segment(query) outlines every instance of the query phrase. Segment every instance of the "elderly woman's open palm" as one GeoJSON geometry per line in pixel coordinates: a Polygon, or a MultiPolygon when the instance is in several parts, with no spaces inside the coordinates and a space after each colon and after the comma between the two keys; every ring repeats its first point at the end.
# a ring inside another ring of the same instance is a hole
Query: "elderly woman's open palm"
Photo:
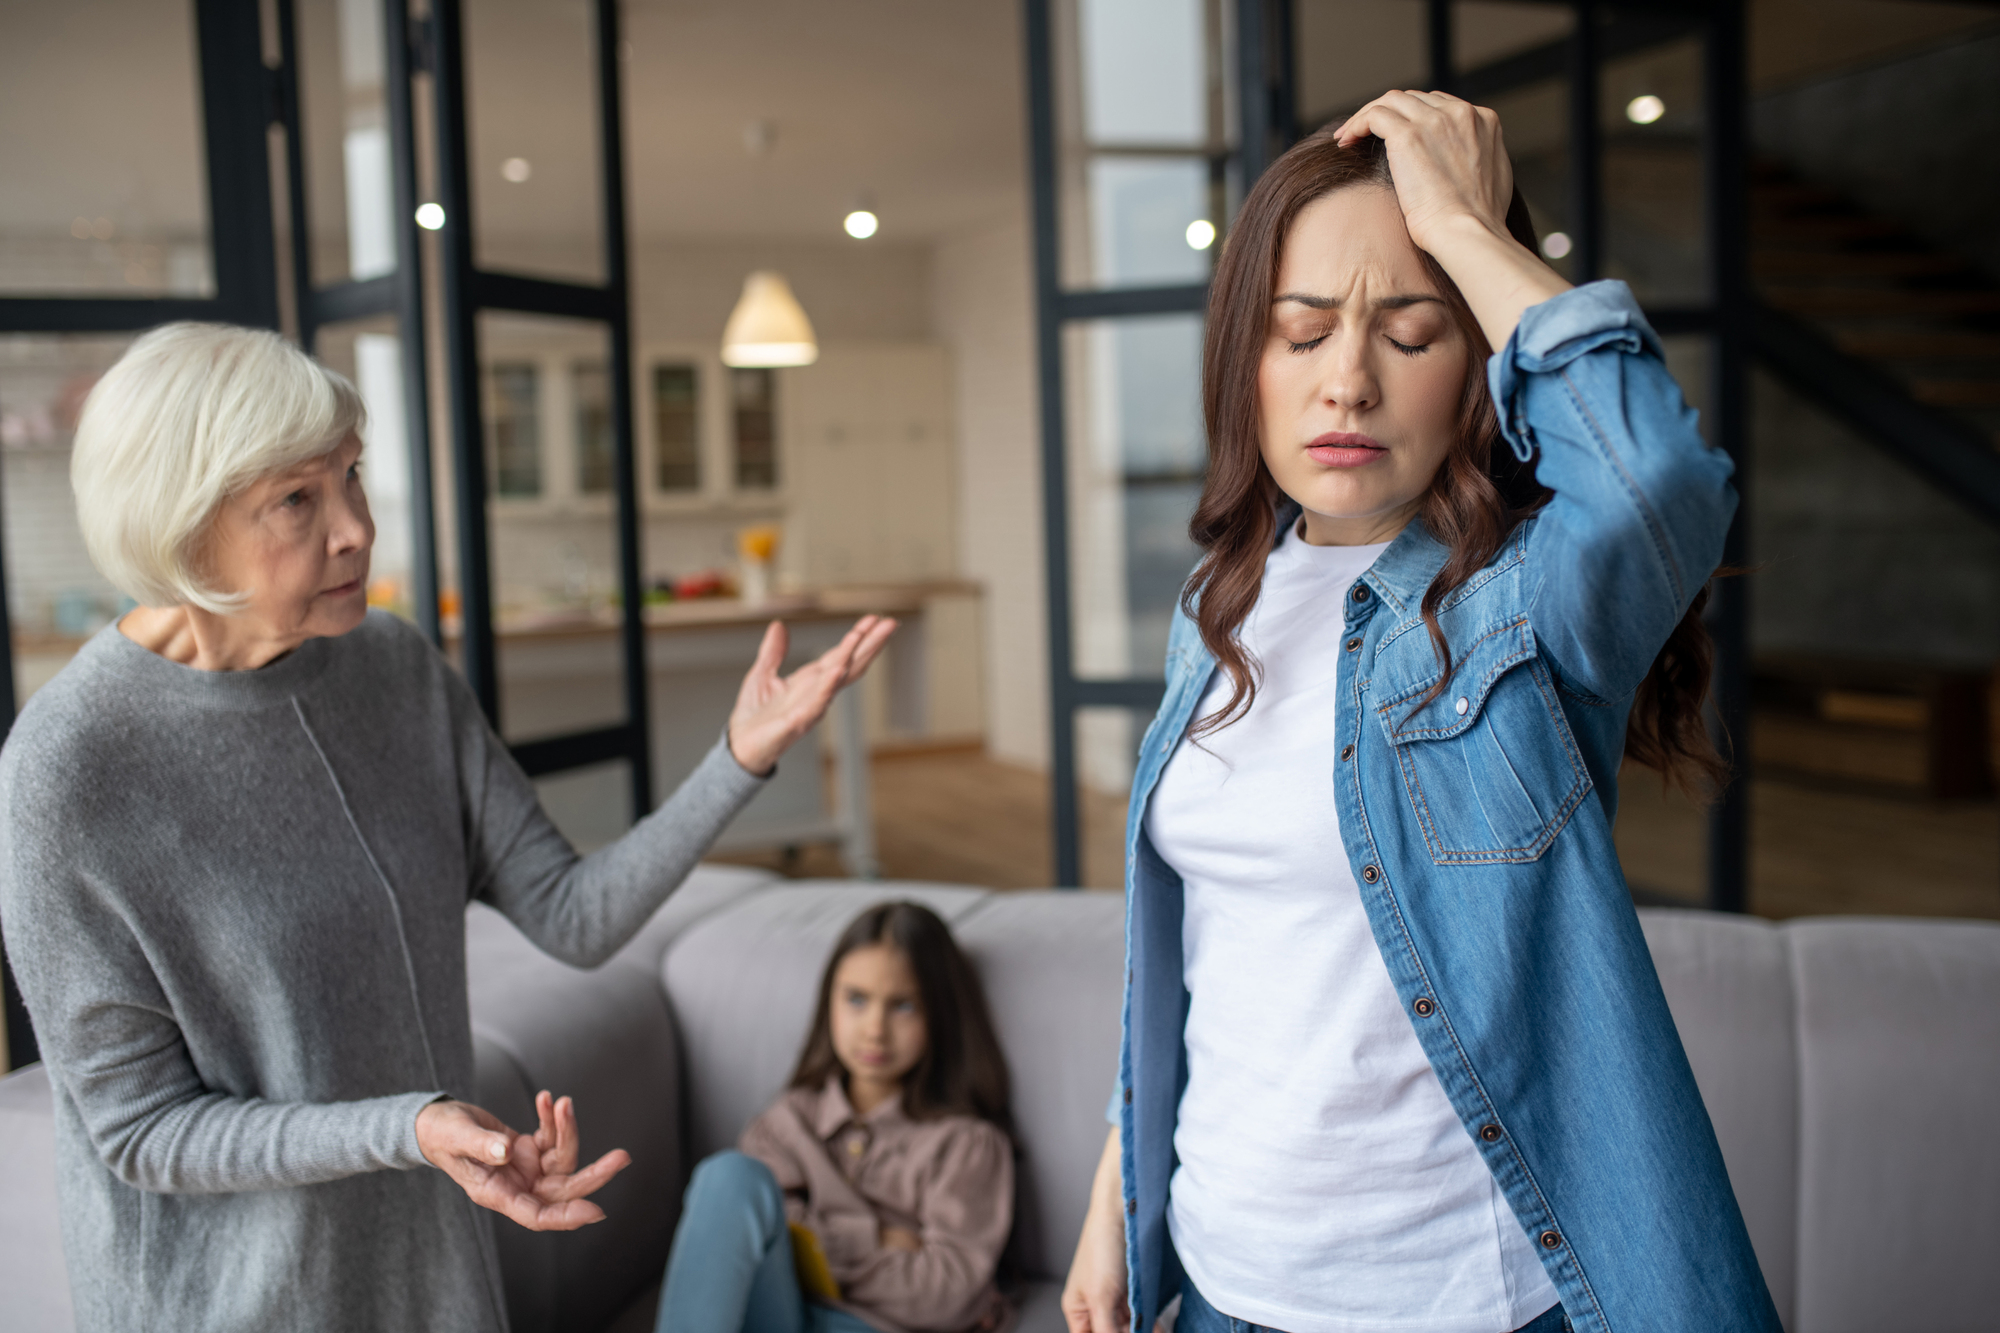
{"type": "Polygon", "coordinates": [[[789,636],[782,622],[770,623],[754,662],[744,680],[728,725],[731,753],[746,770],[760,775],[770,772],[780,754],[820,720],[837,690],[862,675],[897,626],[895,620],[871,614],[860,619],[834,647],[787,677],[777,674],[788,649],[789,636]]]}

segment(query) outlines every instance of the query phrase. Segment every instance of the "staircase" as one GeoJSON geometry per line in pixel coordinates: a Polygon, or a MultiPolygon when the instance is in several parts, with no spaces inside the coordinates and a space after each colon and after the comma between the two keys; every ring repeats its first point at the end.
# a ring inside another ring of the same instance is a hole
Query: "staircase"
{"type": "Polygon", "coordinates": [[[1767,160],[1754,165],[1751,194],[1751,263],[1753,280],[1764,306],[1803,325],[1840,353],[1869,368],[1916,404],[1953,419],[1992,448],[2000,446],[2000,285],[1964,258],[1932,247],[1895,220],[1872,214],[1835,192],[1797,179],[1781,165],[1767,160]]]}

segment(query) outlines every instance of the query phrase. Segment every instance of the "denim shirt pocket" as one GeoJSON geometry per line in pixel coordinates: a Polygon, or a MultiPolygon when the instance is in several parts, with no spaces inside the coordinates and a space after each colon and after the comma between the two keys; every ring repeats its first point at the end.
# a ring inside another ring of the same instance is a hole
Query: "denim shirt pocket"
{"type": "Polygon", "coordinates": [[[1384,735],[1395,753],[1409,803],[1433,861],[1439,865],[1535,861],[1549,848],[1593,784],[1563,713],[1551,675],[1538,654],[1534,631],[1523,615],[1454,650],[1452,675],[1437,697],[1426,698],[1435,684],[1434,676],[1400,692],[1376,709],[1384,735]]]}

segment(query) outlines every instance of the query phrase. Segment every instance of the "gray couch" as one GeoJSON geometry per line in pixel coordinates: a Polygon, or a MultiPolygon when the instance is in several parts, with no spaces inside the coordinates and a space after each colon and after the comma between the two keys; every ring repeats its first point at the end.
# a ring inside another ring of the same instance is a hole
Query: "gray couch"
{"type": "MultiPolygon", "coordinates": [[[[1060,1329],[1055,1294],[1082,1216],[1116,1050],[1122,946],[1121,900],[1099,893],[997,893],[946,885],[777,881],[756,872],[704,866],[625,951],[595,972],[579,972],[542,956],[496,914],[476,906],[467,920],[480,1101],[519,1125],[538,1086],[576,1096],[589,1152],[624,1145],[635,1164],[600,1195],[610,1220],[575,1234],[538,1236],[496,1223],[515,1330],[646,1330],[686,1171],[702,1155],[732,1143],[741,1125],[776,1093],[798,1049],[820,967],[836,933],[864,905],[890,895],[921,899],[949,919],[983,974],[1012,1070],[1022,1149],[1019,1252],[1029,1278],[1023,1333],[1060,1329]]],[[[1772,923],[1689,911],[1648,910],[1641,917],[1778,1306],[1793,1333],[2000,1329],[2000,1143],[1989,1114],[2000,1098],[2000,924],[1844,918],[1772,923]]],[[[38,1067],[0,1081],[0,1327],[16,1333],[71,1327],[56,1223],[47,1081],[38,1067]]]]}

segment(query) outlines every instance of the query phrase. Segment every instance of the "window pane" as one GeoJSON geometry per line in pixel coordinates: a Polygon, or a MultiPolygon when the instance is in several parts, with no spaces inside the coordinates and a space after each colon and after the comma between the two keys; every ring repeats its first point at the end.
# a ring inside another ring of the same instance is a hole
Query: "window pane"
{"type": "Polygon", "coordinates": [[[1060,11],[1058,65],[1063,83],[1060,174],[1064,282],[1073,287],[1199,283],[1208,273],[1231,206],[1227,173],[1229,68],[1220,34],[1229,9],[1221,0],[1073,0],[1060,11]]]}
{"type": "Polygon", "coordinates": [[[736,453],[736,485],[749,489],[772,489],[778,484],[776,439],[775,372],[769,369],[739,369],[731,370],[736,453]]]}
{"type": "Polygon", "coordinates": [[[1706,298],[1702,161],[1702,47],[1692,37],[1605,62],[1600,77],[1606,246],[1604,277],[1626,280],[1643,304],[1694,304],[1706,298]]]}
{"type": "Polygon", "coordinates": [[[1077,710],[1074,725],[1077,765],[1076,797],[1078,805],[1082,888],[1121,891],[1124,885],[1124,829],[1137,748],[1152,716],[1125,708],[1094,707],[1077,710]]]}
{"type": "Polygon", "coordinates": [[[486,385],[486,424],[491,485],[487,508],[502,734],[511,743],[615,725],[626,718],[623,667],[618,644],[620,604],[618,532],[601,503],[577,504],[591,447],[584,429],[597,415],[588,405],[591,375],[576,373],[609,365],[609,330],[597,322],[488,311],[480,315],[479,335],[486,385]]]}
{"type": "Polygon", "coordinates": [[[605,280],[602,239],[594,6],[585,4],[522,4],[509,0],[468,0],[464,7],[467,77],[467,117],[476,263],[483,267],[595,283],[605,280]]]}
{"type": "Polygon", "coordinates": [[[408,410],[397,325],[393,315],[321,327],[315,354],[329,367],[347,376],[359,389],[368,411],[362,474],[376,533],[370,568],[369,602],[406,618],[414,618],[411,460],[407,428],[408,410]]]}
{"type": "Polygon", "coordinates": [[[571,384],[576,437],[578,490],[584,494],[603,494],[613,491],[615,474],[614,439],[610,398],[610,376],[603,362],[582,362],[571,366],[571,384]]]}
{"type": "Polygon", "coordinates": [[[1345,116],[1370,99],[1392,88],[1407,88],[1429,83],[1426,0],[1294,0],[1294,49],[1296,97],[1301,128],[1305,133],[1345,116]]]}
{"type": "Polygon", "coordinates": [[[1173,315],[1075,324],[1064,331],[1068,398],[1074,670],[1082,677],[1159,677],[1174,605],[1198,555],[1185,530],[1200,493],[1207,457],[1201,416],[1199,367],[1203,322],[1198,315],[1173,315]]]}
{"type": "Polygon", "coordinates": [[[494,494],[505,497],[535,497],[541,494],[541,403],[538,367],[533,364],[497,363],[487,371],[486,427],[494,494]]]}
{"type": "Polygon", "coordinates": [[[214,295],[193,13],[190,0],[160,0],[145,4],[78,0],[68,3],[7,5],[0,59],[0,193],[0,293],[29,294],[205,297],[214,295]]]}
{"type": "Polygon", "coordinates": [[[391,273],[396,265],[391,162],[384,86],[385,50],[381,0],[296,0],[296,41],[300,70],[300,95],[314,284],[324,286],[348,279],[363,280],[391,273]]]}
{"type": "Polygon", "coordinates": [[[84,547],[69,479],[71,446],[78,413],[89,390],[130,344],[127,336],[11,335],[0,338],[0,488],[3,492],[7,607],[12,623],[16,703],[21,704],[71,659],[85,639],[108,623],[131,601],[96,570],[84,547]]]}
{"type": "Polygon", "coordinates": [[[654,444],[657,487],[665,492],[689,492],[701,489],[698,367],[686,364],[655,365],[653,379],[654,444]]]}

